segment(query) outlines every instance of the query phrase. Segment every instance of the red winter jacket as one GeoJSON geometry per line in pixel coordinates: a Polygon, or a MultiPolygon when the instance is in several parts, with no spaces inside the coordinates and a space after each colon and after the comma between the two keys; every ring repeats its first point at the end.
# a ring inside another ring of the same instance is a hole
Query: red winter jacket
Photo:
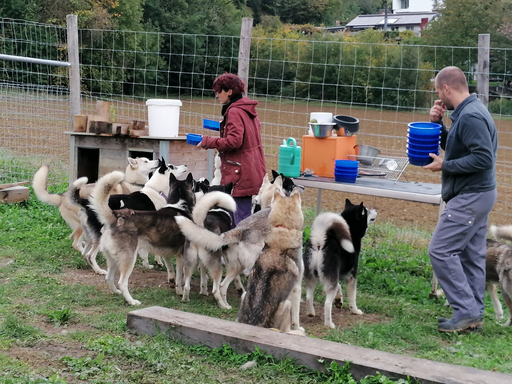
{"type": "Polygon", "coordinates": [[[208,136],[203,136],[202,141],[203,148],[216,149],[220,152],[221,164],[221,184],[225,185],[233,181],[233,187],[232,197],[252,196],[258,194],[266,169],[265,159],[261,140],[260,121],[257,116],[256,108],[257,102],[245,97],[233,103],[228,107],[220,124],[220,137],[216,138],[208,136]]]}

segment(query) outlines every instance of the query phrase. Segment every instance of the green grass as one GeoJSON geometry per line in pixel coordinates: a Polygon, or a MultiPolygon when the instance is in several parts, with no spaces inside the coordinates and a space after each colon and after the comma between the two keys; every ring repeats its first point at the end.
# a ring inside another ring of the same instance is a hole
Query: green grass
{"type": "MultiPolygon", "coordinates": [[[[70,272],[83,269],[94,275],[78,253],[71,248],[70,231],[55,208],[39,202],[31,193],[30,201],[21,204],[0,205],[0,381],[7,383],[177,383],[326,383],[330,382],[355,383],[347,367],[329,366],[326,372],[317,372],[295,365],[291,360],[278,360],[259,350],[247,355],[238,355],[228,346],[215,349],[188,345],[161,335],[155,337],[137,336],[126,331],[126,316],[131,309],[120,295],[111,295],[105,286],[73,282],[65,278],[70,272]],[[249,361],[257,361],[258,367],[242,371],[238,368],[249,361]]],[[[512,373],[512,359],[509,352],[512,340],[510,328],[503,328],[496,322],[490,300],[486,298],[484,334],[438,334],[436,317],[451,315],[441,300],[428,300],[432,271],[426,251],[430,235],[415,229],[402,229],[389,224],[377,224],[370,227],[364,241],[358,277],[358,307],[375,321],[356,322],[353,326],[324,331],[320,337],[357,346],[489,370],[512,373]]],[[[180,298],[166,288],[132,288],[132,294],[146,306],[158,305],[234,321],[240,300],[231,299],[232,311],[220,310],[212,296],[202,297],[193,289],[190,303],[182,303],[180,298]]],[[[378,374],[359,381],[366,384],[397,382],[378,374]]],[[[314,217],[313,210],[305,210],[305,224],[310,225],[314,217]]],[[[322,303],[325,297],[319,286],[315,293],[315,301],[322,303]]],[[[318,323],[322,323],[322,313],[317,313],[318,323]]],[[[56,189],[65,190],[66,184],[56,189]]]]}

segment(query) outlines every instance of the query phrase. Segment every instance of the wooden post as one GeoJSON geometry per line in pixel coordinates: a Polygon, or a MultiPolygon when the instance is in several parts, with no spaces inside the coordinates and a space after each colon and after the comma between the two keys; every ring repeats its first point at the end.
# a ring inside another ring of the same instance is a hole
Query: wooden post
{"type": "Polygon", "coordinates": [[[246,86],[246,94],[248,94],[248,78],[249,72],[250,54],[251,38],[252,34],[253,18],[243,18],[242,21],[239,49],[238,75],[244,82],[246,86]]]}
{"type": "MultiPolygon", "coordinates": [[[[79,59],[78,30],[78,26],[77,15],[66,15],[67,29],[67,39],[68,61],[71,65],[69,69],[70,105],[70,114],[69,118],[70,122],[70,129],[73,130],[74,116],[81,114],[80,74],[79,59]]],[[[74,166],[75,162],[75,155],[74,140],[70,140],[70,166],[69,183],[73,183],[75,172],[74,166]]]]}
{"type": "Polygon", "coordinates": [[[478,43],[478,54],[477,77],[477,95],[484,105],[487,107],[489,102],[489,82],[490,60],[490,34],[479,34],[478,43]]]}

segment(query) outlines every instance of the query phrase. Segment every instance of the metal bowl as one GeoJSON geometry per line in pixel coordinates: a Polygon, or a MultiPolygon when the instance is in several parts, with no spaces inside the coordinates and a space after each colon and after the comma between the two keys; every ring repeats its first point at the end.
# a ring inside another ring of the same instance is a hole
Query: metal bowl
{"type": "Polygon", "coordinates": [[[317,138],[324,138],[331,137],[333,128],[334,128],[335,124],[336,123],[309,123],[309,124],[314,136],[317,138]]]}
{"type": "Polygon", "coordinates": [[[363,164],[370,165],[372,165],[375,158],[376,157],[380,154],[380,150],[378,148],[366,145],[358,145],[359,154],[355,157],[363,164]]]}

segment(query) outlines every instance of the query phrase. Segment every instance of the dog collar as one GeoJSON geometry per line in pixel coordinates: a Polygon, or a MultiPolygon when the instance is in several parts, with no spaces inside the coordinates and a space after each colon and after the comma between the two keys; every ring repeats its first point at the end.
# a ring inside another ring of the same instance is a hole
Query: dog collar
{"type": "Polygon", "coordinates": [[[131,185],[143,188],[145,185],[146,184],[141,184],[133,182],[134,183],[130,183],[131,185]]]}

